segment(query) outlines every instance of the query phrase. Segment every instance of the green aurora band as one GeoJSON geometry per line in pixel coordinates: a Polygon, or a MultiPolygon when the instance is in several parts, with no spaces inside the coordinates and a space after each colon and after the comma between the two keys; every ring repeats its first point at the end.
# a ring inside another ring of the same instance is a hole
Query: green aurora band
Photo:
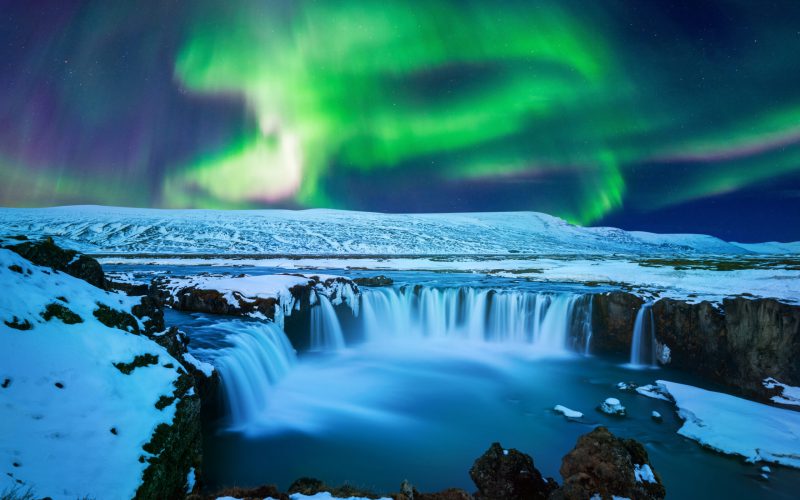
{"type": "MultiPolygon", "coordinates": [[[[127,103],[145,102],[156,90],[140,90],[131,82],[104,80],[90,70],[113,32],[134,40],[141,32],[156,33],[138,44],[140,67],[152,67],[170,46],[170,90],[195,102],[218,102],[243,109],[238,120],[219,121],[224,133],[209,133],[161,160],[155,143],[186,140],[165,111],[113,169],[83,173],[77,155],[36,159],[37,175],[26,176],[28,161],[0,145],[0,172],[8,182],[0,188],[0,202],[16,205],[85,200],[101,203],[175,207],[252,208],[265,206],[371,208],[356,192],[348,193],[348,178],[373,185],[378,192],[393,189],[392,180],[401,178],[411,186],[453,186],[524,182],[529,188],[514,207],[548,212],[579,224],[590,224],[623,209],[654,210],[735,191],[800,174],[800,33],[795,26],[800,12],[780,16],[790,3],[769,9],[744,1],[712,2],[719,10],[694,15],[719,16],[717,33],[692,32],[689,20],[665,15],[666,8],[650,2],[518,1],[434,0],[424,1],[288,0],[217,2],[202,0],[146,13],[135,7],[92,3],[64,25],[54,43],[69,47],[83,72],[91,76],[101,94],[84,92],[70,80],[65,95],[69,116],[79,116],[86,136],[113,126],[113,119],[137,120],[127,103]],[[747,37],[726,27],[746,25],[747,37]],[[113,26],[114,30],[88,30],[92,25],[113,26]],[[125,90],[121,97],[113,92],[114,84],[125,90]]],[[[53,47],[45,45],[26,68],[32,72],[53,47]]],[[[82,149],[96,147],[87,139],[82,149]]]]}

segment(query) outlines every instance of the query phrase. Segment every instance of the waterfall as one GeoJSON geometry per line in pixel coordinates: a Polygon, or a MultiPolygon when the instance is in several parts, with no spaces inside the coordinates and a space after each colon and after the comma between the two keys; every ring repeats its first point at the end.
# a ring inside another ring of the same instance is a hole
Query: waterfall
{"type": "MultiPolygon", "coordinates": [[[[543,293],[463,287],[442,288],[415,286],[367,289],[361,294],[359,308],[341,309],[340,314],[353,314],[346,323],[349,339],[362,337],[366,343],[379,343],[400,340],[411,340],[422,345],[425,341],[440,339],[525,346],[546,354],[560,354],[572,349],[583,351],[591,334],[591,295],[574,293],[543,293]]],[[[227,404],[232,429],[244,431],[265,417],[273,386],[286,375],[296,361],[296,354],[281,326],[275,322],[227,321],[216,326],[224,332],[224,347],[208,351],[221,376],[224,398],[227,404]]],[[[323,294],[313,294],[310,301],[310,351],[335,351],[345,347],[344,330],[331,299],[323,294]]]]}
{"type": "MultiPolygon", "coordinates": [[[[375,342],[389,339],[410,338],[460,338],[464,340],[527,344],[532,345],[543,351],[556,353],[566,351],[577,328],[590,328],[591,314],[589,295],[568,293],[555,293],[511,292],[471,288],[424,288],[403,287],[365,290],[362,295],[361,310],[361,328],[367,341],[375,342]]],[[[586,339],[587,332],[576,332],[586,339]]]]}
{"type": "Polygon", "coordinates": [[[641,367],[656,366],[655,331],[655,326],[652,309],[652,303],[643,303],[638,312],[635,321],[631,346],[630,359],[630,365],[636,367],[641,367]]]}
{"type": "Polygon", "coordinates": [[[231,321],[226,328],[231,333],[224,338],[231,345],[218,351],[214,363],[220,375],[225,399],[230,415],[232,427],[242,427],[256,418],[266,408],[271,387],[286,375],[296,360],[296,354],[286,335],[275,323],[231,321]]]}
{"type": "Polygon", "coordinates": [[[319,294],[317,296],[318,304],[312,306],[311,310],[310,331],[311,341],[310,350],[315,351],[323,351],[338,350],[345,347],[344,335],[338,318],[335,310],[329,299],[325,295],[319,294]]]}

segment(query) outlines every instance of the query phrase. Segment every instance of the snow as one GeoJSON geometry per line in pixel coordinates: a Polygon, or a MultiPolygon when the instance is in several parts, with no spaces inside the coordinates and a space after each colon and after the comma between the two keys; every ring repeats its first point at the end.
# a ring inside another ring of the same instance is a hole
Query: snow
{"type": "Polygon", "coordinates": [[[773,378],[767,378],[762,382],[764,387],[768,389],[780,388],[782,391],[780,395],[776,395],[771,398],[772,401],[783,405],[800,406],[800,387],[795,387],[786,385],[779,382],[773,378]]]}
{"type": "Polygon", "coordinates": [[[583,417],[583,413],[573,410],[561,405],[556,405],[553,410],[562,414],[566,417],[572,419],[578,419],[583,417]]]}
{"type": "Polygon", "coordinates": [[[637,464],[634,464],[634,473],[636,481],[641,482],[657,483],[655,476],[649,464],[645,464],[641,465],[637,464]]]}
{"type": "MultiPolygon", "coordinates": [[[[348,498],[333,497],[330,493],[326,492],[322,492],[312,495],[305,495],[297,493],[290,495],[291,500],[357,500],[370,500],[365,497],[346,497],[348,498]]],[[[378,500],[392,500],[386,497],[382,497],[378,500]]]]}
{"type": "Polygon", "coordinates": [[[201,361],[196,358],[191,354],[187,352],[182,355],[185,361],[193,366],[198,370],[203,373],[205,377],[211,377],[214,371],[214,367],[209,363],[201,361]]]}
{"type": "Polygon", "coordinates": [[[666,393],[665,395],[663,391],[658,385],[646,385],[635,388],[636,392],[640,394],[651,398],[664,400],[665,401],[672,401],[666,393]]]}
{"type": "Polygon", "coordinates": [[[610,256],[600,259],[590,259],[575,256],[567,257],[492,258],[465,256],[456,256],[448,258],[407,257],[365,258],[348,257],[302,258],[277,257],[263,258],[181,258],[149,257],[108,257],[98,259],[103,264],[115,264],[187,266],[232,266],[265,267],[288,270],[301,269],[368,269],[378,271],[406,271],[467,272],[546,283],[592,283],[625,286],[652,298],[673,298],[696,302],[702,301],[721,302],[723,298],[745,294],[754,297],[770,297],[789,303],[800,303],[800,270],[773,263],[740,270],[688,269],[676,269],[672,266],[641,265],[639,260],[610,256]]]}
{"type": "Polygon", "coordinates": [[[651,418],[655,420],[660,420],[663,418],[661,414],[657,411],[653,410],[651,413],[651,418]]]}
{"type": "Polygon", "coordinates": [[[165,364],[179,365],[163,348],[147,338],[103,326],[92,314],[99,304],[126,311],[136,302],[124,295],[102,291],[76,278],[34,265],[12,252],[0,249],[0,280],[5,290],[0,296],[0,379],[10,381],[0,392],[0,491],[20,480],[24,487],[31,487],[38,497],[49,496],[55,499],[94,498],[133,498],[147,464],[139,462],[139,456],[149,456],[141,447],[149,441],[157,425],[172,422],[176,404],[159,411],[154,405],[161,395],[172,395],[179,368],[166,368],[165,364]],[[46,321],[39,315],[50,303],[59,303],[79,315],[84,322],[68,325],[56,318],[46,321]],[[127,376],[111,364],[132,361],[135,356],[144,354],[158,355],[159,364],[136,369],[127,376]],[[4,322],[15,318],[20,322],[28,321],[33,328],[25,331],[8,327],[4,322]],[[24,273],[12,272],[8,266],[20,265],[24,273]]]}
{"type": "Polygon", "coordinates": [[[783,243],[779,242],[749,243],[740,243],[732,242],[732,244],[742,248],[748,251],[760,254],[788,255],[800,253],[800,242],[783,243]]]}
{"type": "MultiPolygon", "coordinates": [[[[329,255],[359,255],[507,254],[513,252],[536,254],[620,254],[635,255],[684,254],[748,254],[773,248],[747,244],[734,244],[706,235],[664,235],[604,227],[578,227],[546,214],[531,212],[461,213],[451,214],[386,214],[320,209],[295,211],[285,210],[222,211],[208,210],[164,210],[87,206],[70,206],[38,209],[0,209],[6,233],[32,236],[51,235],[60,243],[85,252],[140,253],[329,255]]],[[[786,245],[781,247],[790,250],[796,247],[786,245]]]]}
{"type": "Polygon", "coordinates": [[[624,416],[626,413],[626,409],[617,398],[608,398],[600,405],[599,409],[604,413],[611,415],[620,416],[624,416]]]}
{"type": "MultiPolygon", "coordinates": [[[[276,274],[252,276],[206,275],[176,278],[169,278],[166,282],[166,288],[173,298],[182,290],[189,288],[196,288],[202,290],[215,290],[221,293],[225,301],[231,305],[238,306],[240,301],[251,301],[258,299],[274,298],[280,306],[280,312],[288,316],[297,305],[290,289],[296,286],[313,286],[315,292],[335,298],[330,302],[335,306],[346,302],[357,313],[358,302],[356,289],[352,283],[339,277],[330,275],[290,275],[276,274]]],[[[312,293],[312,303],[315,298],[312,293]]]]}
{"type": "Polygon", "coordinates": [[[655,383],[672,396],[678,408],[678,414],[685,421],[678,433],[707,447],[723,453],[743,456],[750,462],[762,461],[800,468],[800,412],[777,408],[728,395],[672,382],[659,380],[655,383]]]}

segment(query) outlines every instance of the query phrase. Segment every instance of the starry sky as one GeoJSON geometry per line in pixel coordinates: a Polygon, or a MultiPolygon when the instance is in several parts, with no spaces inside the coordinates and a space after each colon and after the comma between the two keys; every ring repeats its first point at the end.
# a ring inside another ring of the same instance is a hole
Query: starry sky
{"type": "Polygon", "coordinates": [[[70,1],[0,1],[0,206],[42,206],[83,203],[168,208],[337,208],[393,212],[535,210],[559,216],[573,223],[667,232],[702,232],[737,241],[800,240],[800,1],[785,1],[459,0],[70,1]]]}

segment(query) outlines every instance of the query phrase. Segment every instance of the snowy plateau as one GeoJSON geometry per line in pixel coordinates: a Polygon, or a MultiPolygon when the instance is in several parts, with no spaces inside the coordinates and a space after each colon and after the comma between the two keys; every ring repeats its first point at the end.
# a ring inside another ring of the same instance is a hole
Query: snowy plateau
{"type": "Polygon", "coordinates": [[[4,232],[24,234],[30,237],[52,235],[60,245],[87,253],[233,254],[310,255],[483,255],[517,253],[543,255],[672,255],[676,254],[733,255],[790,253],[800,252],[800,244],[743,244],[729,243],[711,236],[687,234],[665,235],[603,227],[578,227],[553,216],[532,212],[432,214],[387,214],[321,209],[295,211],[285,210],[224,211],[206,210],[169,210],[84,206],[69,206],[37,209],[0,209],[4,232]]]}

